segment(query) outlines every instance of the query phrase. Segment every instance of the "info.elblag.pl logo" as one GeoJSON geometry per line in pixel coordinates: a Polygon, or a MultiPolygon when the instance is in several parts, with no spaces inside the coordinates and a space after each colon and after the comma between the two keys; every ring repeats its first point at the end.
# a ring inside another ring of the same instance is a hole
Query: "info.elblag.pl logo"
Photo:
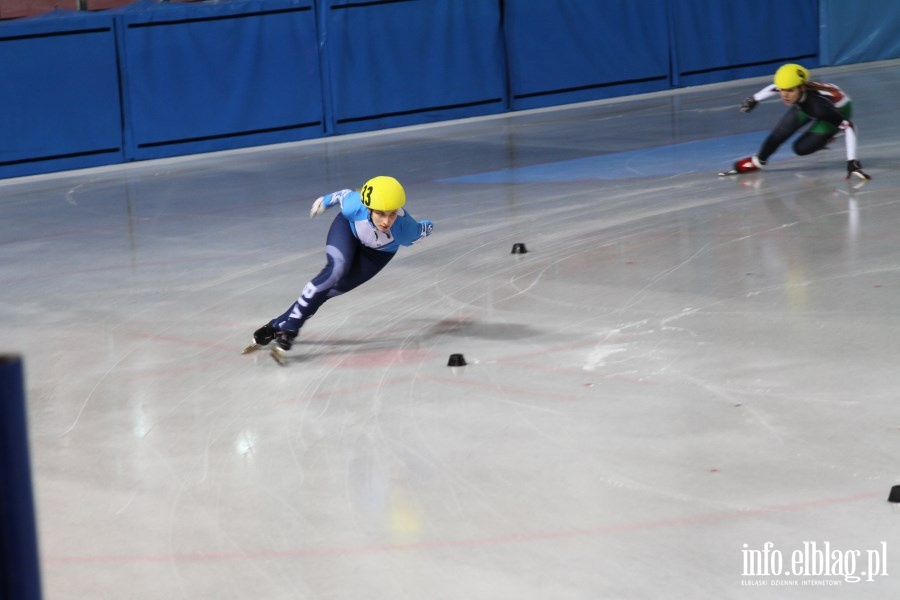
{"type": "Polygon", "coordinates": [[[786,553],[775,547],[775,543],[766,541],[760,549],[751,549],[748,544],[743,544],[742,555],[742,576],[749,579],[742,579],[742,585],[757,586],[833,586],[845,583],[874,582],[879,578],[888,576],[887,566],[887,544],[884,540],[875,549],[859,550],[844,550],[833,548],[829,541],[822,542],[804,541],[800,547],[786,553]]]}

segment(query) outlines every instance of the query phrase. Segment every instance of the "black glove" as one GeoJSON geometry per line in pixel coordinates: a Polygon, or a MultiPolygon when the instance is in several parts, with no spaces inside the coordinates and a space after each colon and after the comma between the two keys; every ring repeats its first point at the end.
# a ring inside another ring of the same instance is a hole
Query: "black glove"
{"type": "Polygon", "coordinates": [[[741,112],[751,112],[758,103],[759,102],[752,97],[749,97],[742,101],[740,109],[741,112]]]}
{"type": "Polygon", "coordinates": [[[854,159],[855,160],[847,160],[847,175],[844,180],[848,180],[854,175],[865,181],[871,180],[870,176],[862,170],[861,164],[858,160],[854,159]]]}

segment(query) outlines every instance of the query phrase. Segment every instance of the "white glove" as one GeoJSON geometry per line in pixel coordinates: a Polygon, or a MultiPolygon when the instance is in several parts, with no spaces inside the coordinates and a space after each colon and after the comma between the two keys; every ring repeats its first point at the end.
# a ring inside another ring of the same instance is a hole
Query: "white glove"
{"type": "Polygon", "coordinates": [[[434,227],[433,223],[428,220],[424,220],[419,222],[420,228],[420,239],[428,236],[432,234],[434,227]]]}
{"type": "Polygon", "coordinates": [[[317,216],[324,214],[328,207],[325,202],[324,197],[325,196],[321,196],[315,200],[310,210],[310,218],[314,218],[317,216]]]}

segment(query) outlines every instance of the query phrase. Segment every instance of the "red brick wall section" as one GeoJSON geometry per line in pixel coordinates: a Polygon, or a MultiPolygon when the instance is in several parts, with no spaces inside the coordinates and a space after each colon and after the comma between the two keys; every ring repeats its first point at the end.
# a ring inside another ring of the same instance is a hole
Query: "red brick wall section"
{"type": "Polygon", "coordinates": [[[133,3],[136,0],[87,0],[87,10],[101,10],[120,7],[133,3]]]}
{"type": "Polygon", "coordinates": [[[88,10],[100,10],[120,7],[130,4],[136,0],[85,0],[81,3],[77,0],[0,0],[0,19],[11,19],[42,14],[56,9],[65,10],[77,10],[80,3],[88,10]]]}
{"type": "Polygon", "coordinates": [[[0,0],[0,18],[5,19],[12,18],[16,18],[40,14],[51,11],[55,9],[68,9],[72,10],[77,8],[77,0],[0,0]]]}

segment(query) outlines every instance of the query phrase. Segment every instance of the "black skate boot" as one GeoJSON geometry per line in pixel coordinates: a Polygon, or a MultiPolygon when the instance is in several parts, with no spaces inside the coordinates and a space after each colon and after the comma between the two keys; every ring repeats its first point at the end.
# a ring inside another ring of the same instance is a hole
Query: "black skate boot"
{"type": "Polygon", "coordinates": [[[277,331],[274,337],[277,348],[285,352],[290,351],[297,336],[297,332],[281,331],[277,331]]]}
{"type": "Polygon", "coordinates": [[[275,328],[270,324],[268,323],[255,331],[253,335],[254,342],[260,346],[264,346],[270,343],[275,338],[276,332],[275,328]]]}
{"type": "Polygon", "coordinates": [[[294,341],[297,336],[297,332],[283,331],[277,331],[275,334],[275,347],[271,350],[271,355],[274,360],[284,367],[287,363],[287,354],[292,348],[294,341]]]}
{"type": "Polygon", "coordinates": [[[273,326],[268,323],[258,329],[253,334],[253,338],[252,343],[243,350],[242,354],[247,354],[267,345],[275,338],[276,330],[273,326]]]}

